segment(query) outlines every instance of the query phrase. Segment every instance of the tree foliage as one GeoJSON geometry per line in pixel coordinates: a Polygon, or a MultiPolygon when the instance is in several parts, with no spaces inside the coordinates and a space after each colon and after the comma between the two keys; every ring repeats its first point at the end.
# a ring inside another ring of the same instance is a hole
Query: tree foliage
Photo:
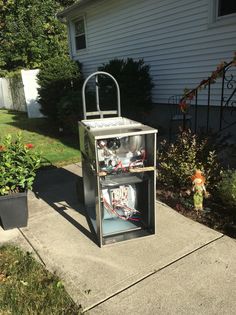
{"type": "Polygon", "coordinates": [[[42,113],[54,121],[58,121],[58,108],[60,100],[66,96],[74,91],[80,90],[82,85],[83,79],[81,72],[81,65],[77,62],[70,60],[68,56],[58,56],[53,58],[49,59],[42,63],[40,71],[38,75],[38,82],[40,86],[39,90],[39,101],[41,105],[42,109],[41,108],[42,113]]]}
{"type": "Polygon", "coordinates": [[[1,48],[0,57],[0,65],[2,72],[13,71],[22,68],[35,68],[40,67],[42,61],[55,56],[65,54],[67,51],[67,44],[65,26],[56,18],[56,13],[63,8],[60,6],[65,2],[69,3],[72,1],[40,0],[0,0],[0,44],[1,48]]]}

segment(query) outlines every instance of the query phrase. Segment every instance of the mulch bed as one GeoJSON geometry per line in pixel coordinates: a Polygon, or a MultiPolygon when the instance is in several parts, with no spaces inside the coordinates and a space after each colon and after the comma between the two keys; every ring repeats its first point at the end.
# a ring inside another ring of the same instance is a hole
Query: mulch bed
{"type": "Polygon", "coordinates": [[[203,224],[207,226],[232,238],[236,238],[236,209],[229,208],[222,205],[219,200],[216,201],[211,198],[204,200],[204,211],[198,212],[193,208],[192,196],[182,196],[173,191],[168,190],[164,187],[159,186],[157,190],[157,199],[166,204],[181,214],[193,220],[203,224]]]}

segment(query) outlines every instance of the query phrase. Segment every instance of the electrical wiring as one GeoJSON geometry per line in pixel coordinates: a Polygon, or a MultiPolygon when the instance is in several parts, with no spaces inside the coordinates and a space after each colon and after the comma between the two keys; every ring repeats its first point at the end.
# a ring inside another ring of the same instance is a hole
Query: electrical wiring
{"type": "Polygon", "coordinates": [[[112,207],[110,205],[103,196],[103,201],[106,208],[111,214],[114,214],[121,219],[126,221],[129,219],[122,216],[112,207]]]}
{"type": "Polygon", "coordinates": [[[127,170],[127,168],[123,166],[122,161],[119,161],[117,165],[113,170],[114,171],[118,170],[119,168],[123,170],[125,173],[127,170]]]}
{"type": "Polygon", "coordinates": [[[145,166],[146,157],[146,153],[145,146],[143,146],[143,139],[140,137],[132,137],[128,138],[124,137],[122,138],[114,138],[99,140],[97,143],[98,154],[99,164],[99,172],[103,171],[109,174],[123,173],[127,172],[131,169],[139,167],[140,168],[145,166]]]}
{"type": "Polygon", "coordinates": [[[134,218],[130,216],[121,215],[116,211],[120,210],[125,209],[129,211],[132,216],[135,214],[140,214],[139,210],[133,209],[124,204],[120,204],[117,202],[114,203],[112,207],[109,202],[108,202],[104,196],[103,197],[103,202],[105,207],[108,211],[110,214],[114,214],[119,218],[125,221],[129,220],[134,221],[140,221],[140,218],[134,218]],[[120,209],[116,209],[119,208],[121,208],[120,209]]]}
{"type": "Polygon", "coordinates": [[[139,166],[144,167],[144,165],[143,160],[135,160],[137,161],[130,162],[130,163],[128,168],[132,168],[137,166],[141,167],[139,166]]]}
{"type": "Polygon", "coordinates": [[[128,172],[130,168],[139,167],[144,167],[144,160],[142,159],[140,159],[129,163],[128,167],[123,166],[122,161],[118,161],[118,164],[114,167],[113,168],[110,164],[109,166],[105,168],[105,172],[106,171],[109,173],[118,172],[116,171],[120,170],[124,172],[128,172]]]}
{"type": "Polygon", "coordinates": [[[105,207],[108,211],[110,214],[114,214],[119,218],[126,221],[128,220],[135,221],[140,221],[140,218],[137,218],[133,217],[133,215],[141,213],[138,210],[130,208],[125,204],[121,203],[118,201],[113,201],[112,203],[112,207],[110,204],[103,195],[103,202],[105,207]],[[116,211],[121,210],[123,211],[123,209],[125,209],[128,211],[129,215],[129,217],[127,213],[126,217],[124,214],[123,216],[121,215],[116,211]],[[120,209],[117,209],[118,208],[120,209]]]}

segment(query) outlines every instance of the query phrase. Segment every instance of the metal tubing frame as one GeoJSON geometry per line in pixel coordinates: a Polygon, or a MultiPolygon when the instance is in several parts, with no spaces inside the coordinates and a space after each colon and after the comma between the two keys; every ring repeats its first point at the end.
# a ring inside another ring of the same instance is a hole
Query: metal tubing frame
{"type": "Polygon", "coordinates": [[[122,116],[121,115],[120,95],[120,89],[118,83],[114,77],[110,74],[106,72],[101,71],[97,71],[88,76],[83,85],[82,90],[82,95],[83,109],[84,119],[87,119],[87,116],[91,116],[100,115],[100,118],[103,118],[103,115],[106,114],[117,114],[118,117],[122,116]],[[102,75],[110,77],[114,82],[116,86],[117,92],[117,111],[103,111],[100,109],[99,100],[99,94],[98,79],[98,75],[102,75]],[[96,84],[96,102],[97,112],[87,112],[86,109],[86,101],[85,92],[86,86],[89,80],[95,76],[96,84]]]}

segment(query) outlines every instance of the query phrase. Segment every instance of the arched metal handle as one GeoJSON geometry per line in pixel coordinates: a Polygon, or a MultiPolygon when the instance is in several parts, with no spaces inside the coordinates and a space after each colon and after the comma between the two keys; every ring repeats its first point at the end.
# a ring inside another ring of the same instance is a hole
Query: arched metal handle
{"type": "Polygon", "coordinates": [[[83,85],[82,89],[82,93],[83,109],[84,119],[87,119],[87,116],[100,116],[101,119],[105,115],[117,115],[119,118],[121,115],[120,96],[120,89],[118,83],[114,77],[110,74],[106,72],[101,71],[97,71],[88,76],[83,85]],[[98,75],[102,75],[110,77],[115,83],[117,91],[117,110],[111,110],[103,111],[100,109],[99,98],[98,76],[98,75]],[[89,80],[95,76],[96,84],[96,103],[97,111],[91,112],[87,112],[86,109],[86,101],[85,92],[86,86],[89,80]]]}

